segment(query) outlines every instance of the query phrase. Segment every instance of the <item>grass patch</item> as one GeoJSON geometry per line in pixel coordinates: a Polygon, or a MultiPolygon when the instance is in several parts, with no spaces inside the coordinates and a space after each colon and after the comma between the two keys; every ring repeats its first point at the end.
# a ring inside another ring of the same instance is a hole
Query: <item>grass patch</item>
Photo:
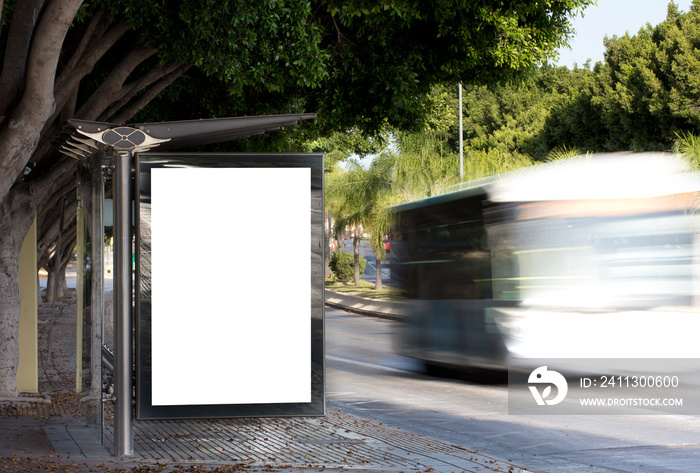
{"type": "Polygon", "coordinates": [[[406,299],[404,291],[394,287],[384,285],[381,290],[377,291],[374,284],[360,279],[360,286],[355,286],[354,283],[345,284],[331,279],[325,279],[325,288],[336,292],[354,295],[364,297],[371,299],[396,300],[402,300],[406,299]]]}

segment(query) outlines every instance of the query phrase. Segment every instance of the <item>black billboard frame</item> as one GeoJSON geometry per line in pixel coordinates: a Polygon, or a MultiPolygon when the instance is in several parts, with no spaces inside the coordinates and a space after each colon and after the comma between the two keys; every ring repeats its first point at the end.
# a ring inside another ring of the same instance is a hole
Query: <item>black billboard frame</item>
{"type": "Polygon", "coordinates": [[[320,416],[325,415],[324,303],[323,266],[325,246],[324,241],[324,222],[323,181],[324,173],[323,154],[317,153],[205,153],[151,152],[137,154],[136,171],[137,206],[136,263],[136,393],[137,397],[136,418],[143,420],[254,417],[320,416]],[[310,172],[310,268],[310,329],[311,384],[309,402],[288,402],[229,404],[200,404],[154,405],[152,389],[152,335],[151,326],[152,304],[150,290],[151,285],[150,232],[149,227],[143,225],[150,202],[151,194],[150,182],[152,169],[165,167],[212,168],[308,168],[310,172]]]}

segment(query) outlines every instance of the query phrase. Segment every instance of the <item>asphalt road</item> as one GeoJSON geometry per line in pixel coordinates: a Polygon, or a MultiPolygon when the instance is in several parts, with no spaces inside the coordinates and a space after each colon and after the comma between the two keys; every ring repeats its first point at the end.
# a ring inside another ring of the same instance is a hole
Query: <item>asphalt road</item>
{"type": "Polygon", "coordinates": [[[393,354],[391,340],[397,322],[361,316],[326,307],[327,398],[329,407],[342,409],[367,418],[510,460],[529,468],[552,472],[700,472],[700,416],[664,415],[605,416],[593,415],[565,416],[538,415],[522,416],[509,415],[507,405],[507,382],[501,374],[482,374],[474,379],[459,377],[433,377],[423,374],[421,363],[393,354]]]}
{"type": "MultiPolygon", "coordinates": [[[[368,242],[364,240],[361,240],[360,245],[360,255],[367,260],[364,273],[361,277],[362,279],[375,284],[376,278],[376,258],[368,242]]],[[[392,278],[392,265],[395,261],[392,253],[388,253],[386,256],[386,260],[381,266],[382,280],[383,284],[388,285],[396,285],[395,281],[392,278]]],[[[353,254],[353,244],[352,240],[343,240],[344,252],[353,254]]]]}

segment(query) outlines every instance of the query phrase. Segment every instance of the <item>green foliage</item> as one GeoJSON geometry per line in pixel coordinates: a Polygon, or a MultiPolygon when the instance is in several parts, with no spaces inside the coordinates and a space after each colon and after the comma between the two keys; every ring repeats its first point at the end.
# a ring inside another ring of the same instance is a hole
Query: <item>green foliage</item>
{"type": "Polygon", "coordinates": [[[684,155],[690,159],[696,169],[700,168],[700,136],[689,133],[682,133],[677,134],[677,138],[674,143],[673,150],[675,153],[684,155]]]}
{"type": "MultiPolygon", "coordinates": [[[[541,161],[553,161],[593,152],[631,150],[671,150],[687,155],[700,167],[700,140],[697,136],[700,125],[700,79],[697,73],[700,67],[700,2],[695,2],[690,12],[682,13],[671,3],[666,21],[655,27],[647,26],[635,36],[614,37],[607,41],[606,62],[572,68],[544,66],[531,70],[527,80],[517,85],[499,83],[486,86],[474,81],[464,87],[464,180],[469,181],[526,167],[541,161]]],[[[368,170],[354,165],[346,172],[336,171],[329,180],[330,201],[343,223],[352,220],[379,230],[373,232],[372,247],[382,252],[381,237],[389,226],[383,210],[394,203],[421,198],[442,192],[458,181],[458,145],[457,87],[440,85],[425,96],[433,105],[425,108],[420,132],[393,130],[394,144],[381,153],[368,170]]],[[[365,12],[353,10],[354,2],[337,2],[335,14],[354,12],[358,18],[379,12],[375,3],[365,12]]]]}
{"type": "MultiPolygon", "coordinates": [[[[674,4],[670,4],[666,20],[656,26],[645,26],[635,36],[612,37],[606,41],[606,61],[591,68],[589,63],[573,68],[544,66],[532,71],[527,81],[517,85],[465,86],[463,95],[464,143],[466,154],[476,150],[490,153],[496,151],[512,156],[523,155],[538,161],[549,160],[562,154],[611,151],[665,151],[671,149],[678,133],[698,133],[700,126],[700,79],[697,73],[700,68],[700,5],[696,2],[688,13],[680,12],[674,4]]],[[[449,128],[449,148],[458,152],[458,121],[456,115],[449,128]]],[[[446,90],[454,100],[457,91],[454,87],[446,90]]]]}
{"type": "Polygon", "coordinates": [[[339,126],[344,116],[362,117],[359,126],[366,130],[379,130],[386,121],[392,126],[407,130],[425,130],[433,103],[426,97],[434,84],[463,82],[476,84],[509,83],[523,79],[534,66],[554,56],[556,49],[566,41],[572,31],[569,18],[593,2],[589,0],[569,0],[553,2],[461,2],[457,4],[451,1],[419,2],[412,0],[372,1],[325,0],[317,3],[326,8],[329,16],[319,15],[320,22],[329,33],[323,44],[332,52],[328,70],[331,76],[328,85],[318,97],[319,112],[339,126]]]}
{"type": "Polygon", "coordinates": [[[0,4],[0,27],[6,26],[8,22],[7,18],[12,15],[15,7],[15,1],[5,1],[0,4]]]}
{"type": "Polygon", "coordinates": [[[326,183],[326,204],[331,208],[331,212],[335,221],[335,235],[347,226],[357,227],[361,224],[370,236],[370,245],[380,259],[384,260],[386,253],[381,239],[389,230],[390,222],[384,208],[392,203],[394,189],[394,155],[385,151],[373,160],[367,169],[352,159],[348,164],[349,168],[346,172],[338,168],[328,175],[326,183]]]}
{"type": "Polygon", "coordinates": [[[356,128],[350,130],[342,133],[338,132],[334,133],[329,136],[322,136],[303,144],[303,150],[309,152],[320,151],[325,153],[325,161],[326,171],[330,172],[337,164],[346,160],[353,156],[357,158],[361,158],[376,154],[380,152],[386,144],[388,137],[388,131],[384,131],[377,135],[366,135],[356,128]]]}
{"type": "MultiPolygon", "coordinates": [[[[354,255],[350,253],[345,253],[341,251],[336,251],[332,253],[329,264],[330,269],[338,280],[345,283],[352,281],[354,277],[354,255]]],[[[360,274],[364,274],[365,264],[366,266],[366,259],[360,255],[359,260],[359,270],[360,274]]]]}
{"type": "Polygon", "coordinates": [[[167,0],[151,3],[135,0],[116,0],[108,4],[114,13],[142,32],[146,44],[159,47],[160,60],[177,60],[194,64],[197,69],[181,86],[181,92],[166,99],[173,113],[188,109],[190,117],[231,116],[227,111],[245,110],[242,114],[255,114],[277,106],[281,113],[310,111],[318,113],[317,129],[324,134],[351,131],[371,136],[381,135],[388,126],[409,131],[444,129],[444,117],[434,112],[446,109],[445,97],[430,95],[435,85],[446,83],[509,83],[524,79],[535,65],[545,62],[567,39],[571,32],[570,18],[593,0],[565,0],[554,2],[519,1],[504,3],[492,0],[456,3],[443,0],[428,3],[411,0],[362,2],[328,0],[304,1],[167,0]]]}
{"type": "Polygon", "coordinates": [[[480,150],[469,150],[465,155],[464,177],[463,181],[469,181],[507,172],[533,165],[535,161],[525,155],[519,154],[512,154],[496,150],[490,150],[486,151],[480,150]]]}
{"type": "Polygon", "coordinates": [[[335,281],[331,279],[325,279],[325,289],[346,294],[354,295],[366,298],[384,300],[405,300],[406,296],[405,291],[395,287],[391,287],[384,285],[381,289],[377,289],[375,285],[367,281],[361,280],[359,285],[353,285],[339,284],[335,281]]]}
{"type": "Polygon", "coordinates": [[[311,6],[307,0],[264,0],[248,1],[226,0],[191,0],[147,2],[136,0],[100,0],[97,4],[106,4],[116,16],[123,18],[132,29],[142,31],[145,43],[159,52],[160,60],[188,62],[207,75],[223,81],[231,94],[240,95],[247,86],[254,85],[260,89],[281,92],[290,86],[303,87],[317,87],[327,77],[326,66],[328,55],[320,47],[321,31],[312,18],[311,6]]]}
{"type": "Polygon", "coordinates": [[[671,150],[677,133],[696,132],[700,126],[700,110],[697,106],[700,95],[700,81],[697,74],[700,62],[697,52],[700,47],[700,5],[696,2],[687,13],[681,13],[673,3],[669,4],[666,20],[655,26],[647,25],[635,35],[614,36],[606,41],[605,63],[597,63],[592,72],[581,78],[579,93],[556,107],[556,114],[550,117],[545,131],[549,145],[566,144],[592,151],[614,151],[621,150],[648,151],[671,150]]]}
{"type": "Polygon", "coordinates": [[[398,152],[393,156],[393,180],[397,192],[401,194],[404,201],[435,195],[443,188],[456,183],[459,179],[459,157],[448,147],[448,136],[446,132],[427,132],[423,133],[397,133],[398,152]]]}
{"type": "MultiPolygon", "coordinates": [[[[557,68],[545,66],[533,71],[529,79],[518,86],[469,86],[464,88],[463,99],[463,113],[464,145],[466,150],[495,151],[506,154],[525,155],[536,160],[544,160],[552,148],[571,145],[574,139],[575,145],[586,149],[597,148],[596,143],[586,142],[583,137],[598,136],[597,124],[601,122],[598,116],[584,107],[576,111],[572,110],[577,102],[590,103],[590,96],[585,94],[593,77],[593,72],[588,69],[576,69],[572,71],[564,67],[557,68]]],[[[455,116],[450,127],[450,148],[458,153],[458,120],[455,116]]]]}
{"type": "Polygon", "coordinates": [[[551,150],[548,155],[546,161],[550,162],[565,159],[567,159],[584,154],[580,149],[566,146],[558,147],[551,150]]]}
{"type": "Polygon", "coordinates": [[[613,133],[618,133],[635,151],[670,149],[677,132],[697,130],[700,126],[700,111],[697,106],[700,96],[700,80],[697,73],[700,67],[700,56],[696,53],[700,47],[700,5],[695,3],[688,13],[680,13],[674,4],[669,5],[667,19],[655,27],[647,26],[641,29],[636,36],[613,37],[607,41],[605,66],[600,72],[605,79],[600,96],[594,97],[605,109],[607,123],[613,133]]]}
{"type": "Polygon", "coordinates": [[[467,89],[465,96],[464,112],[467,119],[465,125],[465,140],[469,148],[480,150],[496,149],[505,152],[515,152],[533,155],[542,154],[542,150],[532,143],[532,137],[542,126],[551,102],[556,99],[552,93],[548,93],[533,79],[518,87],[502,87],[467,89]]]}
{"type": "Polygon", "coordinates": [[[629,149],[619,135],[611,132],[605,117],[605,111],[603,105],[594,98],[601,95],[603,78],[599,72],[601,66],[599,62],[593,70],[589,68],[574,68],[571,72],[566,68],[557,68],[554,85],[560,92],[558,99],[553,102],[542,129],[536,139],[540,139],[548,153],[553,149],[572,147],[588,151],[615,151],[629,149]]]}

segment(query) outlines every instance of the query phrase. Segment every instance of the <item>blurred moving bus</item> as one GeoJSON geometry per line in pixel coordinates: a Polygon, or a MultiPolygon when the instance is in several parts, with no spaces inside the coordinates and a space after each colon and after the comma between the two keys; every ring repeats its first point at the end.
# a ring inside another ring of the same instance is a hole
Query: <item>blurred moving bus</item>
{"type": "Polygon", "coordinates": [[[403,284],[412,303],[395,341],[397,353],[424,361],[427,366],[506,368],[510,358],[676,358],[699,357],[698,275],[697,201],[700,177],[682,157],[660,153],[615,153],[584,156],[540,165],[470,183],[448,193],[395,206],[393,254],[399,263],[393,273],[403,284]]]}

